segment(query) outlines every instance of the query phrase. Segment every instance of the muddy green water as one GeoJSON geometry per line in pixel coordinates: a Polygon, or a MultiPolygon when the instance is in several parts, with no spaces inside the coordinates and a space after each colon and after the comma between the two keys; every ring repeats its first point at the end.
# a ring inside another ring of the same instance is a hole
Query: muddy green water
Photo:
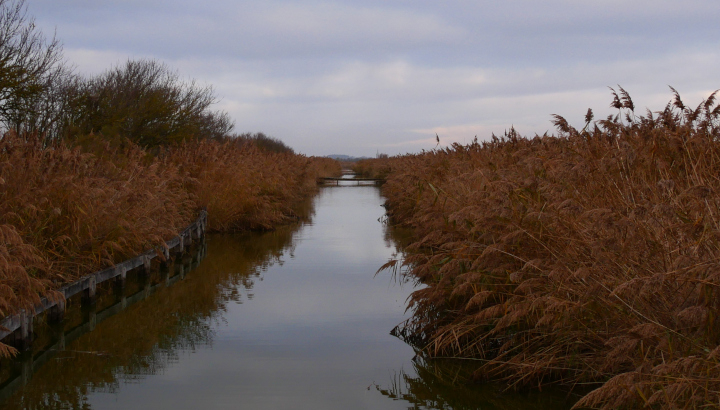
{"type": "Polygon", "coordinates": [[[564,394],[540,393],[525,394],[503,393],[497,385],[469,386],[459,380],[468,369],[451,362],[428,363],[416,357],[413,350],[388,332],[405,318],[405,302],[413,286],[396,282],[388,273],[374,274],[397,250],[398,235],[381,223],[384,211],[378,187],[370,186],[324,187],[309,206],[304,223],[263,234],[209,235],[191,271],[189,265],[154,274],[148,278],[130,279],[124,291],[106,290],[93,308],[82,308],[72,302],[63,324],[50,326],[40,320],[36,325],[37,337],[33,349],[16,360],[0,363],[0,409],[312,409],[554,409],[571,407],[564,394]]]}

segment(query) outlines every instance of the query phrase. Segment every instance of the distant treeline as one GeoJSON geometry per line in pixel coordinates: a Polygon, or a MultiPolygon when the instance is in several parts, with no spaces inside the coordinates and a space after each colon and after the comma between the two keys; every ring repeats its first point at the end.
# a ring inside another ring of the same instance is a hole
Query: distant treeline
{"type": "Polygon", "coordinates": [[[253,134],[248,133],[240,134],[230,138],[231,139],[235,139],[239,141],[243,141],[254,145],[261,149],[271,152],[280,153],[294,153],[294,150],[282,141],[276,138],[268,136],[261,132],[253,134]]]}

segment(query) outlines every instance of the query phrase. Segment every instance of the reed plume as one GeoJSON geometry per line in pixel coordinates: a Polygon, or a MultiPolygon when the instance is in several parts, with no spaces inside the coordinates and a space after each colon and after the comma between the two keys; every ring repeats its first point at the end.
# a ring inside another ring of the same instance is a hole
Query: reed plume
{"type": "Polygon", "coordinates": [[[367,160],[358,166],[390,173],[383,190],[392,222],[412,227],[417,236],[401,265],[426,286],[414,292],[408,305],[414,316],[396,331],[428,357],[461,357],[480,363],[474,377],[481,379],[501,379],[516,387],[558,383],[569,385],[597,383],[598,388],[583,398],[575,407],[614,408],[693,408],[720,403],[719,322],[720,257],[720,113],[714,93],[694,109],[686,107],[674,89],[675,98],[660,112],[637,116],[630,95],[621,87],[619,93],[612,91],[618,114],[592,123],[592,111],[587,112],[585,129],[577,131],[562,116],[553,116],[559,134],[520,138],[514,130],[488,141],[381,160],[367,160]]]}

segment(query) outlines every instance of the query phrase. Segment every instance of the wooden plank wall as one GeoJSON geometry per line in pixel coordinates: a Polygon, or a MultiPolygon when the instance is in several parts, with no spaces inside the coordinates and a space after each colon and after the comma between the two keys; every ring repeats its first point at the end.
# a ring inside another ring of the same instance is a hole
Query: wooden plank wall
{"type": "Polygon", "coordinates": [[[65,350],[66,346],[83,335],[94,330],[97,325],[116,314],[141,301],[146,299],[162,287],[168,287],[185,278],[186,273],[197,267],[204,258],[206,250],[204,247],[200,247],[196,256],[189,264],[178,264],[176,274],[170,278],[169,272],[165,282],[156,284],[146,283],[144,287],[131,295],[122,297],[120,301],[100,311],[91,310],[89,320],[76,327],[64,331],[59,335],[59,339],[52,345],[43,349],[39,355],[28,355],[20,356],[20,374],[5,380],[0,381],[0,403],[4,403],[13,394],[28,383],[32,377],[43,365],[54,357],[58,351],[65,350]]]}
{"type": "MultiPolygon", "coordinates": [[[[158,251],[151,249],[135,257],[117,264],[112,267],[87,275],[72,283],[65,285],[57,290],[65,297],[59,300],[43,298],[40,304],[35,306],[34,311],[28,312],[23,309],[18,314],[6,317],[0,321],[0,325],[5,329],[0,329],[0,340],[20,329],[20,340],[30,343],[34,317],[46,311],[57,319],[62,318],[65,308],[65,300],[83,291],[83,298],[91,301],[95,299],[96,286],[100,283],[113,279],[118,280],[122,285],[128,271],[141,267],[149,272],[152,259],[158,257],[158,251]]],[[[197,220],[182,231],[179,235],[165,243],[166,247],[161,250],[166,261],[170,259],[171,254],[175,256],[183,254],[193,242],[204,236],[207,225],[207,212],[202,210],[197,220]]]]}

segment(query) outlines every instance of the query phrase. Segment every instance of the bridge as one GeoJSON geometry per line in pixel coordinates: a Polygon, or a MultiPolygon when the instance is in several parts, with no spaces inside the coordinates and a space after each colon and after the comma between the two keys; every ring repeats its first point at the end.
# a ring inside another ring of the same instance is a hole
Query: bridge
{"type": "Polygon", "coordinates": [[[377,185],[384,183],[387,180],[379,178],[352,178],[330,177],[322,177],[318,178],[318,182],[324,184],[333,183],[338,186],[340,182],[357,182],[357,185],[360,185],[361,182],[372,182],[377,185]]]}

